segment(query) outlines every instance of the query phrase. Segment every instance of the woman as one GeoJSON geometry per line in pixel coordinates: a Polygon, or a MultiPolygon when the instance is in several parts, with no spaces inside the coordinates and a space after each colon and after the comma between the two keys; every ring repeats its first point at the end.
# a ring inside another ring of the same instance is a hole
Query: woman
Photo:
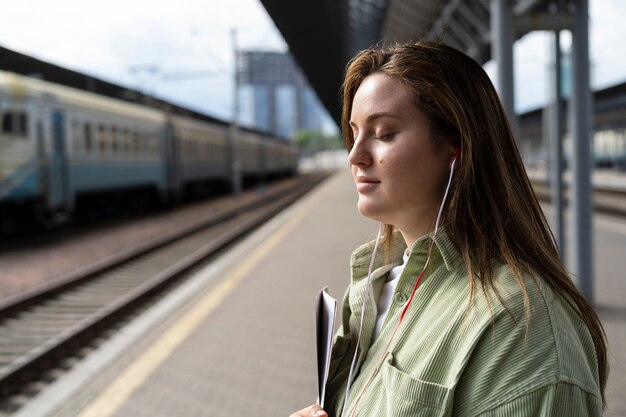
{"type": "Polygon", "coordinates": [[[488,77],[477,63],[453,48],[428,41],[363,50],[350,62],[344,79],[342,126],[358,194],[358,211],[384,224],[382,243],[368,243],[352,254],[352,279],[343,301],[343,322],[334,342],[325,408],[313,404],[292,416],[601,416],[607,375],[605,334],[595,311],[573,285],[561,263],[549,227],[532,190],[503,109],[488,77]]]}

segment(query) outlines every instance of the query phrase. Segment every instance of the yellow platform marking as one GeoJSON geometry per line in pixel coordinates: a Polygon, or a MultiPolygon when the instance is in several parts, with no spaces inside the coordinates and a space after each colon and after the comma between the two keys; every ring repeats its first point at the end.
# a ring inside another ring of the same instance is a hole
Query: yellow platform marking
{"type": "Polygon", "coordinates": [[[77,417],[108,417],[114,414],[126,401],[160,366],[187,338],[228,295],[247,274],[283,239],[321,200],[325,192],[318,192],[312,199],[297,212],[248,257],[210,292],[198,302],[196,306],[168,328],[162,335],[91,403],[77,417]]]}

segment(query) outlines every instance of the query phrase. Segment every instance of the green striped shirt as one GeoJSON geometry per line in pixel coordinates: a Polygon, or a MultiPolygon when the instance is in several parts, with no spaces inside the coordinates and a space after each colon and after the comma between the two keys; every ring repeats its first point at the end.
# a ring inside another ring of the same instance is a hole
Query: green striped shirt
{"type": "MultiPolygon", "coordinates": [[[[362,394],[355,415],[360,417],[371,416],[482,416],[602,416],[602,406],[595,349],[586,326],[575,313],[539,279],[535,282],[530,275],[524,275],[530,302],[530,314],[527,326],[522,292],[510,269],[502,263],[494,262],[495,284],[508,310],[491,294],[487,298],[477,284],[473,305],[469,308],[469,280],[460,255],[443,230],[436,237],[430,263],[395,338],[378,371],[374,372],[426,260],[431,237],[422,237],[413,246],[379,336],[371,340],[377,316],[376,301],[389,270],[400,263],[405,246],[401,234],[395,233],[390,263],[385,265],[383,252],[379,251],[375,260],[370,298],[366,309],[354,381],[349,394],[346,416],[352,416],[358,397],[362,394]],[[362,391],[372,375],[368,389],[362,391]]],[[[363,302],[362,296],[373,246],[372,241],[356,250],[352,256],[352,280],[343,300],[342,323],[335,338],[329,377],[326,409],[331,416],[340,416],[343,408],[346,381],[356,344],[363,302]]]]}

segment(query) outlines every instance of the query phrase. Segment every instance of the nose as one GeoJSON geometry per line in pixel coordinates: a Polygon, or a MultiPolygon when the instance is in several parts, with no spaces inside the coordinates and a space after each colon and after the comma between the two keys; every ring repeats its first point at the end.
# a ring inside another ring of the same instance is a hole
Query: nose
{"type": "Polygon", "coordinates": [[[353,145],[352,149],[350,150],[348,159],[351,165],[358,166],[368,166],[371,162],[371,154],[367,146],[367,141],[363,140],[362,136],[357,136],[353,145]]]}

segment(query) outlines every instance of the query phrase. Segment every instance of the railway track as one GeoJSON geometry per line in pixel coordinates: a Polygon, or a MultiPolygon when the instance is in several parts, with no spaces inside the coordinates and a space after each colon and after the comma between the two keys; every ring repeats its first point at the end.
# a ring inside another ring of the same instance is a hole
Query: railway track
{"type": "MultiPolygon", "coordinates": [[[[626,193],[620,189],[594,187],[592,191],[592,200],[593,210],[596,212],[621,216],[626,216],[626,193]]],[[[552,193],[550,188],[545,181],[532,181],[533,187],[537,196],[540,201],[550,202],[552,193]]],[[[567,206],[571,198],[571,190],[568,188],[564,188],[564,202],[567,206]]]]}
{"type": "Polygon", "coordinates": [[[51,369],[63,367],[63,363],[74,356],[100,336],[124,320],[189,275],[191,270],[208,261],[220,251],[295,201],[321,181],[327,175],[310,175],[302,179],[289,188],[265,195],[257,200],[210,218],[145,245],[138,247],[75,273],[55,284],[0,302],[0,407],[13,396],[21,393],[36,381],[44,380],[51,369]]]}

